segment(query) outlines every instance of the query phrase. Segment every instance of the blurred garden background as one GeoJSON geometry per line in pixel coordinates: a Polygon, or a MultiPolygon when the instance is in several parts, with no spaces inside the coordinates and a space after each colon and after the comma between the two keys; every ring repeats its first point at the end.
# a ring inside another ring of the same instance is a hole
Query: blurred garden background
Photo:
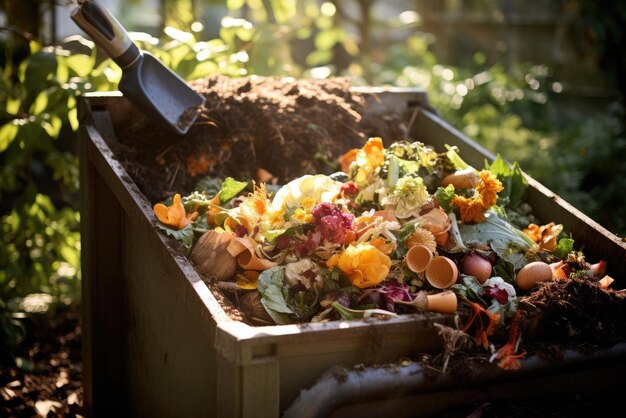
{"type": "MultiPolygon", "coordinates": [[[[626,121],[624,103],[626,88],[626,1],[592,0],[397,0],[100,0],[116,15],[142,49],[150,51],[187,81],[216,73],[236,77],[254,74],[303,78],[348,77],[354,85],[417,87],[427,92],[432,105],[445,120],[494,153],[521,164],[522,169],[616,235],[626,235],[626,121]]],[[[87,92],[116,90],[122,71],[89,41],[68,17],[76,1],[56,0],[1,0],[0,19],[0,220],[0,333],[2,366],[32,367],[17,348],[28,337],[31,318],[80,304],[80,258],[77,97],[87,92]]]]}

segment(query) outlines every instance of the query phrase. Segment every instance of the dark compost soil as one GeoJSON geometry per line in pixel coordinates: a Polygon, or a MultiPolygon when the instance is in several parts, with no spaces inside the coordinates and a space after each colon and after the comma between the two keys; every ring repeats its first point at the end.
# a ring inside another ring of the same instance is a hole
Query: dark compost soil
{"type": "Polygon", "coordinates": [[[118,134],[120,141],[115,153],[148,199],[153,203],[186,191],[192,191],[193,187],[202,177],[210,175],[222,178],[230,176],[240,180],[259,180],[259,169],[267,171],[275,183],[283,183],[306,174],[321,173],[330,174],[339,169],[336,159],[350,149],[362,146],[369,137],[378,136],[390,142],[408,138],[408,128],[405,115],[386,115],[363,117],[365,96],[351,91],[349,82],[344,79],[314,80],[257,77],[233,78],[222,76],[212,76],[192,83],[193,88],[206,98],[206,103],[195,124],[183,138],[176,137],[137,114],[118,134]]]}
{"type": "Polygon", "coordinates": [[[0,376],[0,417],[75,417],[83,415],[83,393],[82,380],[80,306],[73,305],[68,307],[59,307],[44,314],[30,314],[23,321],[26,331],[26,337],[11,356],[3,355],[1,361],[2,366],[0,376]]]}

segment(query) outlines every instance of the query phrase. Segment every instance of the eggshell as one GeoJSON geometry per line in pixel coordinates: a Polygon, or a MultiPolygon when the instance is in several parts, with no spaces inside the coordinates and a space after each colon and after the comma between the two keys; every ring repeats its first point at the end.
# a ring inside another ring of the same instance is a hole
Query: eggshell
{"type": "Polygon", "coordinates": [[[539,283],[551,280],[553,277],[552,269],[549,264],[539,261],[535,261],[527,264],[519,270],[516,276],[516,283],[517,287],[523,290],[529,290],[539,283]]]}
{"type": "Polygon", "coordinates": [[[431,261],[426,270],[426,277],[429,283],[434,287],[440,289],[445,289],[455,284],[458,277],[458,269],[453,260],[443,256],[436,256],[431,261]]]}
{"type": "Polygon", "coordinates": [[[451,314],[456,312],[458,303],[456,294],[452,290],[447,290],[439,293],[433,294],[427,296],[427,311],[432,312],[437,312],[447,314],[451,314]]]}
{"type": "Polygon", "coordinates": [[[433,257],[433,253],[426,246],[420,245],[416,245],[411,247],[405,256],[405,260],[408,268],[412,271],[416,273],[421,273],[427,268],[431,261],[433,257]]]}

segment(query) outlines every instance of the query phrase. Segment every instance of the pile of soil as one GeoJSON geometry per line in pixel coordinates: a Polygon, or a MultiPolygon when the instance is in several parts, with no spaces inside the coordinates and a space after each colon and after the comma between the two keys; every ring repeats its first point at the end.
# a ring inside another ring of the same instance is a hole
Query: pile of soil
{"type": "Polygon", "coordinates": [[[216,75],[194,81],[191,86],[205,97],[206,102],[196,122],[184,137],[176,137],[139,114],[133,116],[117,134],[119,142],[114,148],[114,152],[145,195],[153,203],[166,199],[177,193],[191,192],[200,179],[207,176],[222,178],[229,176],[241,180],[260,180],[259,169],[264,170],[261,179],[283,184],[302,175],[319,173],[330,174],[340,169],[336,159],[351,148],[361,148],[369,137],[380,136],[387,144],[408,138],[408,128],[405,115],[388,114],[364,117],[365,95],[352,90],[348,80],[341,78],[319,80],[252,76],[243,78],[232,78],[216,75]]]}

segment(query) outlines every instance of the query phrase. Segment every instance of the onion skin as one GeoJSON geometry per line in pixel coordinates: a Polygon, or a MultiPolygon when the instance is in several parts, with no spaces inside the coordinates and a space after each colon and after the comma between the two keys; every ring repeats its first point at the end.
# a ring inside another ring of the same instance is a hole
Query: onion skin
{"type": "Polygon", "coordinates": [[[459,265],[461,272],[467,275],[470,275],[476,278],[481,284],[488,280],[491,275],[492,271],[492,264],[486,259],[479,255],[474,252],[469,252],[464,256],[459,265]]]}

